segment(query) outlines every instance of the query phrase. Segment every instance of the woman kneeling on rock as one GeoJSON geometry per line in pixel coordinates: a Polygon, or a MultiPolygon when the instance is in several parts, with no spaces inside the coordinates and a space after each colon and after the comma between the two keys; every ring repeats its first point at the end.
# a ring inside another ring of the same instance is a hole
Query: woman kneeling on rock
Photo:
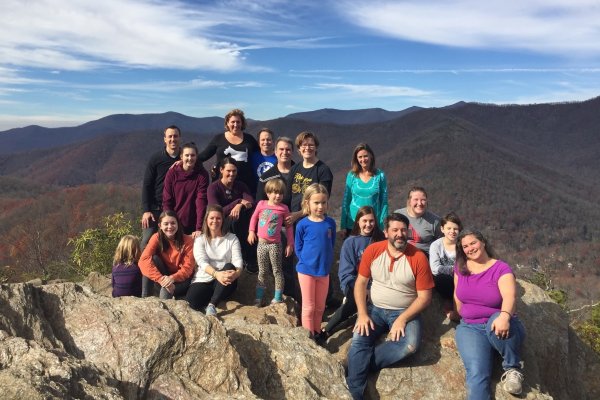
{"type": "Polygon", "coordinates": [[[184,296],[190,284],[190,278],[194,271],[193,242],[191,236],[185,235],[180,227],[177,215],[174,211],[168,210],[161,213],[158,222],[159,231],[151,237],[140,258],[139,265],[143,278],[142,298],[150,295],[153,288],[153,282],[160,284],[161,288],[159,297],[163,299],[184,296]]]}
{"type": "Polygon", "coordinates": [[[206,315],[216,315],[216,307],[220,301],[229,297],[237,287],[237,280],[241,274],[243,264],[240,243],[235,234],[223,232],[223,208],[218,205],[208,205],[203,225],[203,234],[195,239],[193,254],[197,264],[197,268],[187,295],[187,300],[193,309],[200,310],[206,307],[206,315]]]}

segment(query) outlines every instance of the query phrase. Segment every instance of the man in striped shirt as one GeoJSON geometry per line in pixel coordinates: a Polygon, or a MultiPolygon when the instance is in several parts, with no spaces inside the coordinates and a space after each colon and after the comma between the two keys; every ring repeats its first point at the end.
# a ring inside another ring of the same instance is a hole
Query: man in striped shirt
{"type": "Polygon", "coordinates": [[[385,235],[387,240],[369,245],[363,253],[354,290],[358,314],[351,346],[348,356],[348,369],[347,384],[354,399],[362,399],[369,371],[381,369],[394,364],[417,351],[421,337],[421,324],[420,313],[430,304],[434,282],[426,255],[408,242],[408,234],[409,220],[403,215],[394,213],[385,218],[385,235]],[[371,303],[367,305],[367,288],[369,280],[372,280],[370,293],[371,303]],[[387,338],[377,345],[377,339],[387,332],[387,338]]]}

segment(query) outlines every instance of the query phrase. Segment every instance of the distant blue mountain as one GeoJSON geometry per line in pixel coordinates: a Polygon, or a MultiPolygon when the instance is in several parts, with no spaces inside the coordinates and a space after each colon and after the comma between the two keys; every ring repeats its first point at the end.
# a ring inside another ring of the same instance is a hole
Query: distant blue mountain
{"type": "Polygon", "coordinates": [[[9,154],[17,152],[56,147],[92,139],[99,136],[138,132],[155,132],[159,135],[166,126],[177,125],[184,135],[187,133],[203,135],[217,133],[224,128],[223,118],[217,117],[196,118],[173,112],[168,112],[160,114],[118,114],[112,115],[74,127],[54,128],[46,128],[34,125],[22,128],[11,129],[0,133],[0,154],[9,154]]]}
{"type": "MultiPolygon", "coordinates": [[[[159,114],[118,114],[112,115],[74,127],[48,128],[34,125],[22,128],[11,129],[0,133],[0,154],[10,154],[19,152],[52,148],[84,141],[106,135],[115,135],[129,133],[153,132],[160,133],[166,126],[173,125],[179,126],[183,134],[201,135],[214,134],[222,131],[224,127],[223,117],[216,117],[194,118],[173,111],[159,114]]],[[[418,107],[411,107],[405,110],[392,112],[379,108],[356,110],[347,110],[327,109],[291,114],[281,119],[286,120],[292,119],[311,122],[344,125],[356,125],[389,121],[422,109],[418,107]]],[[[248,120],[249,124],[254,128],[262,122],[248,120]]]]}
{"type": "Polygon", "coordinates": [[[284,118],[297,119],[314,122],[328,123],[332,123],[340,125],[346,125],[365,124],[377,122],[383,122],[399,118],[411,113],[423,109],[414,106],[401,111],[389,111],[379,108],[375,108],[355,110],[341,110],[328,108],[312,111],[289,114],[284,118]]]}

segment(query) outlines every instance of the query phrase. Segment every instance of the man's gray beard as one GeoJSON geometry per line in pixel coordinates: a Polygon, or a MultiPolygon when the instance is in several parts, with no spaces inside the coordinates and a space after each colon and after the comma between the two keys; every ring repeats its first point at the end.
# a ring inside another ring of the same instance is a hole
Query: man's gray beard
{"type": "Polygon", "coordinates": [[[393,242],[392,240],[392,245],[396,250],[404,252],[403,251],[406,249],[407,245],[407,241],[405,240],[402,244],[398,243],[394,240],[393,242]]]}

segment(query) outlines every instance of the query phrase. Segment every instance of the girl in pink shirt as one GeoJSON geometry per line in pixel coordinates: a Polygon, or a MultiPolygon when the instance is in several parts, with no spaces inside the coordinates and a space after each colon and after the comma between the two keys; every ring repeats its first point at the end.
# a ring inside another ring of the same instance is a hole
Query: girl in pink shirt
{"type": "MultiPolygon", "coordinates": [[[[265,287],[265,279],[270,265],[275,278],[275,288],[274,297],[271,302],[272,304],[281,302],[284,285],[284,280],[282,270],[282,255],[281,232],[285,220],[289,214],[289,209],[282,201],[284,196],[286,184],[280,179],[271,179],[264,185],[268,200],[259,201],[251,218],[247,242],[252,245],[256,242],[258,234],[257,258],[259,270],[256,289],[256,297],[255,304],[260,307],[263,303],[263,298],[265,287]]],[[[285,250],[285,256],[289,257],[293,251],[292,239],[294,234],[291,226],[286,226],[286,233],[289,242],[285,250]]]]}

